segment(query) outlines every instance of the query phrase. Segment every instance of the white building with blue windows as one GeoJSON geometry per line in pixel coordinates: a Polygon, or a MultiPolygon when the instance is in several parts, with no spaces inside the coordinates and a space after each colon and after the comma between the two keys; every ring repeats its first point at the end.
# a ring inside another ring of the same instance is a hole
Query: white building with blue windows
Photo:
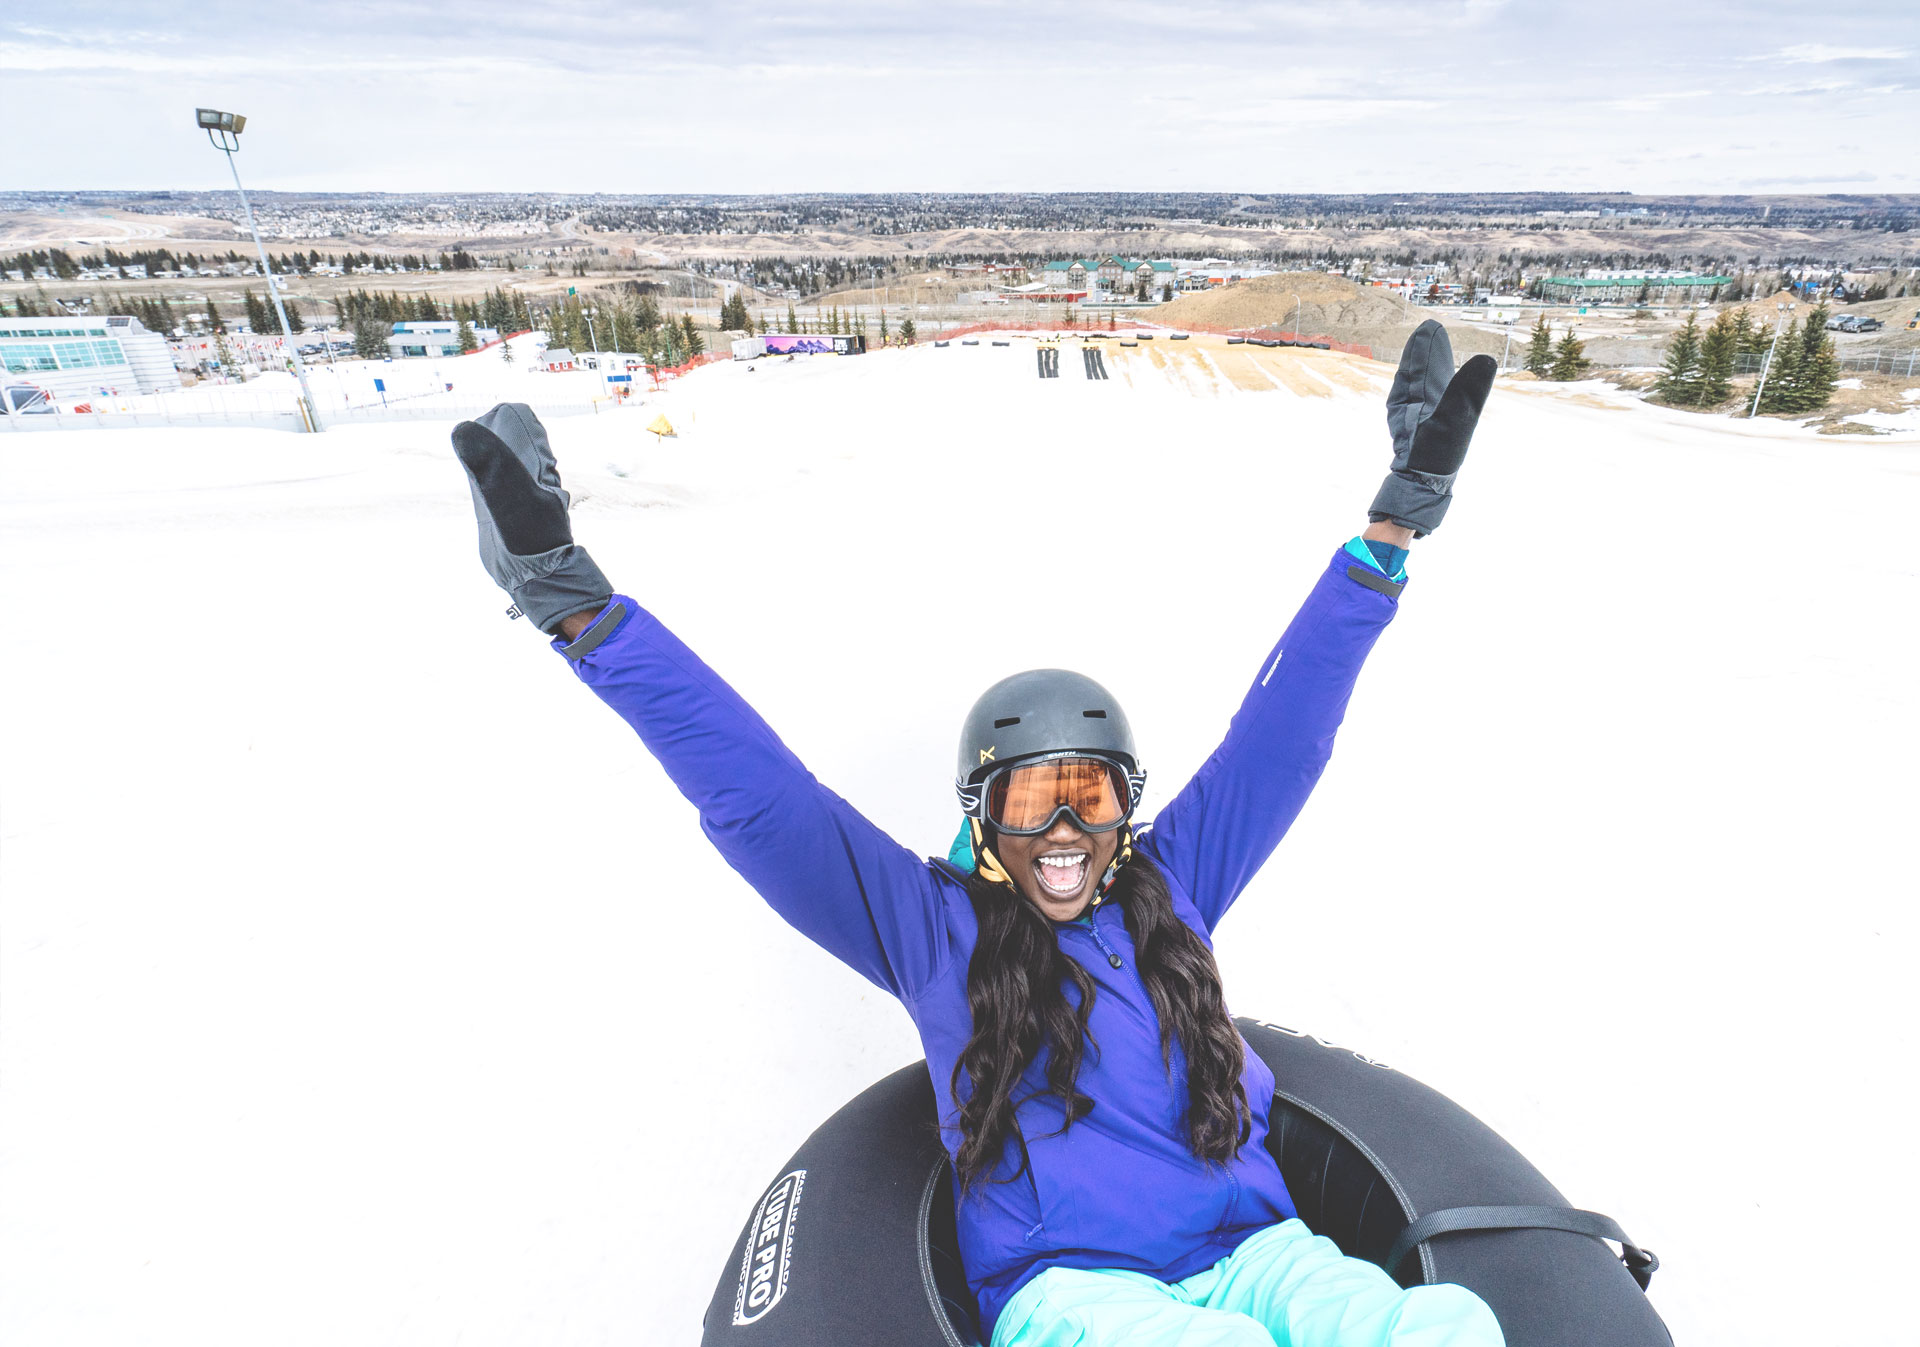
{"type": "Polygon", "coordinates": [[[130,316],[60,317],[0,318],[0,373],[8,384],[29,383],[60,399],[97,395],[161,392],[182,387],[166,339],[130,316]]]}
{"type": "MultiPolygon", "coordinates": [[[[454,356],[461,354],[457,321],[440,320],[436,321],[408,321],[395,323],[387,342],[394,359],[407,358],[454,356]]],[[[484,345],[498,339],[499,333],[495,329],[476,326],[472,329],[477,344],[484,345]]]]}

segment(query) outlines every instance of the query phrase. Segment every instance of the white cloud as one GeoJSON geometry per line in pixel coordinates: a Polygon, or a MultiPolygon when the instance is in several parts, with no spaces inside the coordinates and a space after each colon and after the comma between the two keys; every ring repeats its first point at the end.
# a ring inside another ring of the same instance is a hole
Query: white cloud
{"type": "Polygon", "coordinates": [[[1803,44],[1784,48],[1777,55],[1778,59],[1788,63],[1823,63],[1853,60],[1877,61],[1907,59],[1909,51],[1884,48],[1856,47],[1838,47],[1821,44],[1803,44]]]}
{"type": "MultiPolygon", "coordinates": [[[[1841,182],[1835,146],[1868,126],[1920,125],[1920,69],[1882,34],[1910,32],[1914,0],[1858,0],[1833,13],[1804,0],[1616,0],[1604,27],[1564,8],[1480,0],[1114,0],[1091,22],[1081,9],[1015,0],[945,0],[939,7],[864,0],[793,9],[732,0],[607,11],[598,0],[471,0],[456,13],[415,0],[333,0],[325,9],[208,0],[167,14],[165,29],[141,34],[109,0],[11,0],[0,22],[0,81],[24,104],[62,107],[58,129],[38,133],[8,187],[198,187],[218,179],[181,115],[197,103],[249,113],[249,185],[320,190],[760,191],[1169,189],[1368,191],[1586,185],[1678,192],[1787,173],[1841,182]],[[1767,99],[1791,98],[1791,122],[1765,151],[1736,145],[1767,99]],[[783,117],[796,100],[846,107],[849,117],[783,117]],[[1061,147],[1089,134],[1120,150],[1062,156],[1061,147]],[[1671,147],[1713,147],[1707,165],[1680,166],[1671,147]],[[1656,50],[1643,43],[1649,23],[1664,34],[1656,50]],[[1822,42],[1781,46],[1807,32],[1822,42]]],[[[1889,190],[1920,187],[1920,159],[1892,134],[1879,166],[1889,190]]]]}

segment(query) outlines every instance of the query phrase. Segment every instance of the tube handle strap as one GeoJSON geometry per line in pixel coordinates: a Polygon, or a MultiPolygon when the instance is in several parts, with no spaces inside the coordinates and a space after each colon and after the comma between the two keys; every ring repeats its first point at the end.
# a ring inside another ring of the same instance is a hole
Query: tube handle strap
{"type": "Polygon", "coordinates": [[[1509,1229],[1540,1229],[1561,1230],[1621,1244],[1621,1260],[1643,1293],[1660,1262],[1654,1254],[1633,1244],[1615,1220],[1599,1213],[1577,1209],[1537,1205],[1455,1207],[1431,1211],[1415,1219],[1398,1236],[1382,1265],[1391,1276],[1402,1260],[1418,1246],[1435,1237],[1458,1232],[1509,1229]]]}

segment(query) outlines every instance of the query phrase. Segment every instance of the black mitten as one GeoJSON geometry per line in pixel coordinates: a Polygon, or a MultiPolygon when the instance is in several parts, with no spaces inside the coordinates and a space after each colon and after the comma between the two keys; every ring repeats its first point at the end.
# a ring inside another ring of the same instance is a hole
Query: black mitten
{"type": "Polygon", "coordinates": [[[1452,488],[1497,372],[1497,362],[1488,355],[1473,356],[1456,375],[1447,331],[1437,320],[1428,319],[1417,328],[1405,346],[1386,405],[1395,454],[1394,465],[1369,509],[1370,521],[1390,521],[1423,536],[1438,527],[1450,504],[1452,488]]]}
{"type": "Polygon", "coordinates": [[[500,404],[474,422],[463,422],[452,432],[455,451],[469,477],[478,524],[481,560],[494,580],[511,594],[518,608],[542,630],[553,634],[566,616],[603,607],[611,594],[611,585],[586,551],[572,542],[569,514],[570,498],[562,487],[545,431],[530,409],[522,404],[500,404]]]}

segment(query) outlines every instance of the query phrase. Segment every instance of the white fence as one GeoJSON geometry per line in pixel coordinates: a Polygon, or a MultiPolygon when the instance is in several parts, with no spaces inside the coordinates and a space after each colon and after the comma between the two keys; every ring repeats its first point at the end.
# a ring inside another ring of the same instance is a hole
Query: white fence
{"type": "MultiPolygon", "coordinates": [[[[1841,372],[1876,372],[1911,378],[1920,375],[1920,347],[1902,350],[1884,349],[1853,351],[1842,350],[1835,354],[1841,372]]],[[[1766,352],[1736,354],[1735,374],[1758,373],[1766,359],[1766,352]]]]}

